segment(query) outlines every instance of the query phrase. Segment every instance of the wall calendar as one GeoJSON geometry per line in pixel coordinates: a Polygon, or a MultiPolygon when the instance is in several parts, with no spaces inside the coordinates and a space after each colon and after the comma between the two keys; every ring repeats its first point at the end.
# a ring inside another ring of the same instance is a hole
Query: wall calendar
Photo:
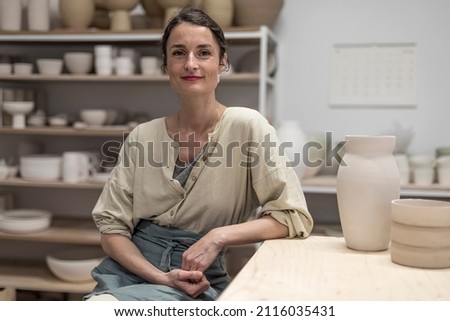
{"type": "Polygon", "coordinates": [[[388,107],[412,107],[417,105],[417,47],[414,43],[396,44],[372,44],[338,44],[333,46],[331,59],[330,92],[329,102],[331,106],[368,107],[375,107],[379,106],[388,107]]]}

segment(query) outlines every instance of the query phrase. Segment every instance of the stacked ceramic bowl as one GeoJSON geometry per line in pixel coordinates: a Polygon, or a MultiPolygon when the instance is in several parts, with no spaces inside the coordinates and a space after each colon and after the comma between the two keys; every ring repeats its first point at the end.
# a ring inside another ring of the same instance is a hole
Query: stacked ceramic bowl
{"type": "Polygon", "coordinates": [[[56,181],[61,178],[61,174],[62,156],[58,155],[44,154],[36,154],[34,155],[25,155],[20,157],[20,173],[22,178],[26,180],[49,181],[56,181]]]}
{"type": "Polygon", "coordinates": [[[423,268],[450,268],[450,202],[422,199],[398,199],[391,202],[392,216],[391,244],[390,248],[391,252],[391,260],[395,263],[407,266],[423,268]]]}
{"type": "Polygon", "coordinates": [[[16,209],[14,210],[10,210],[0,213],[0,231],[7,233],[16,233],[20,234],[27,233],[39,232],[47,229],[50,227],[52,216],[51,212],[43,210],[27,209],[16,209]]]}

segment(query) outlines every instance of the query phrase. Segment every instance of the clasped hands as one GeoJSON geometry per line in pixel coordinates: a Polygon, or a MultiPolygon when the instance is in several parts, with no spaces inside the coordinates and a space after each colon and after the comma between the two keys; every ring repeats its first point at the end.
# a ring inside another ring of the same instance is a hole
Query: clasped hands
{"type": "Polygon", "coordinates": [[[174,269],[167,273],[170,280],[171,285],[194,298],[196,297],[208,289],[210,284],[206,278],[204,273],[207,269],[214,261],[222,248],[221,246],[214,241],[211,233],[208,233],[184,252],[182,259],[182,264],[181,269],[174,269]]]}

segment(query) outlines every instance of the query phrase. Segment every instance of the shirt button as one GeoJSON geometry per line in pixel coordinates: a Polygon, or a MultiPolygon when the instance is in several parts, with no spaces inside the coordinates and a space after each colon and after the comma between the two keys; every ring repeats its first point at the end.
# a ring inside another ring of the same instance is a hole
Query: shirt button
{"type": "Polygon", "coordinates": [[[203,156],[202,160],[204,161],[202,162],[206,162],[207,160],[207,156],[203,156]]]}
{"type": "Polygon", "coordinates": [[[193,177],[192,175],[192,180],[195,181],[196,181],[197,177],[194,175],[193,177]]]}
{"type": "Polygon", "coordinates": [[[184,194],[180,194],[181,199],[184,199],[184,194]]]}
{"type": "Polygon", "coordinates": [[[174,210],[171,210],[170,215],[170,216],[174,216],[174,210]]]}

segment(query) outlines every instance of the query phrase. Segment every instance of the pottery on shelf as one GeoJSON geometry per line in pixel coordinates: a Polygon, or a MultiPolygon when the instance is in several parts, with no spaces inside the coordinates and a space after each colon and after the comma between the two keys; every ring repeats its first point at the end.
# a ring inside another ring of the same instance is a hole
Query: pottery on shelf
{"type": "Polygon", "coordinates": [[[50,6],[49,0],[28,0],[27,19],[28,17],[28,29],[34,31],[48,31],[50,28],[50,9],[49,4],[50,6]]]}
{"type": "Polygon", "coordinates": [[[162,28],[163,24],[164,13],[164,9],[158,4],[158,0],[140,0],[142,7],[146,13],[150,20],[150,26],[154,28],[162,28]]]}
{"type": "Polygon", "coordinates": [[[234,0],[234,24],[237,26],[253,26],[266,25],[272,27],[276,21],[285,1],[283,0],[234,0]]]}
{"type": "Polygon", "coordinates": [[[15,0],[2,0],[0,3],[0,12],[1,30],[8,31],[20,31],[22,23],[22,5],[21,1],[15,0]]]}
{"type": "Polygon", "coordinates": [[[129,11],[136,7],[140,0],[104,0],[104,5],[112,12],[111,25],[110,29],[116,31],[129,31],[133,28],[131,26],[131,21],[129,11]]]}
{"type": "Polygon", "coordinates": [[[189,6],[193,4],[193,0],[157,0],[158,4],[164,9],[164,25],[167,25],[171,18],[177,14],[183,7],[189,6]]]}
{"type": "Polygon", "coordinates": [[[395,145],[395,136],[346,136],[345,152],[337,174],[337,195],[339,215],[346,245],[351,249],[365,251],[378,251],[385,250],[390,245],[391,217],[391,201],[400,197],[400,180],[399,171],[393,153],[395,145]]]}
{"type": "Polygon", "coordinates": [[[59,9],[60,17],[64,26],[69,28],[82,29],[87,29],[90,25],[93,19],[94,15],[95,5],[94,0],[79,0],[75,1],[71,0],[60,0],[59,5],[59,9]]]}
{"type": "Polygon", "coordinates": [[[223,0],[219,1],[215,0],[203,0],[201,7],[205,12],[223,28],[231,27],[233,23],[234,11],[234,0],[223,0]]]}

